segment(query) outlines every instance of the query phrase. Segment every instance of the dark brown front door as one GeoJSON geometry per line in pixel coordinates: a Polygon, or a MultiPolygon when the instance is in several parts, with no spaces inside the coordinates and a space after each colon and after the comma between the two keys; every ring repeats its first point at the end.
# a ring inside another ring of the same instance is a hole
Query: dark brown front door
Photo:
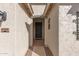
{"type": "Polygon", "coordinates": [[[35,22],[35,38],[38,39],[42,39],[42,22],[35,22]]]}

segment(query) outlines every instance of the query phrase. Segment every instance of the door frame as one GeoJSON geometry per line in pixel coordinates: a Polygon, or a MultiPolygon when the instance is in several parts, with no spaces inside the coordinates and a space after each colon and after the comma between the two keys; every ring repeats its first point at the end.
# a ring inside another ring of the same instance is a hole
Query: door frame
{"type": "MultiPolygon", "coordinates": [[[[41,22],[42,20],[42,37],[43,41],[45,41],[45,19],[43,18],[33,18],[33,42],[35,39],[35,22],[41,22]]],[[[45,44],[46,43],[44,43],[44,44],[45,44]]]]}

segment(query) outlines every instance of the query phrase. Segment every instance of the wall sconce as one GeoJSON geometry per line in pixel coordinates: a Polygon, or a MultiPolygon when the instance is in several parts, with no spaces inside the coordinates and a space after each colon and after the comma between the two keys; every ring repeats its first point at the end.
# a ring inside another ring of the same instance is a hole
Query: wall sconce
{"type": "Polygon", "coordinates": [[[50,17],[48,20],[48,28],[50,31],[50,17]]]}
{"type": "Polygon", "coordinates": [[[73,20],[74,23],[75,21],[76,27],[76,31],[75,31],[72,33],[76,35],[76,39],[79,40],[79,12],[76,12],[76,18],[77,16],[76,20],[73,20]]]}
{"type": "Polygon", "coordinates": [[[0,28],[3,21],[6,21],[6,18],[7,14],[4,10],[4,12],[0,11],[0,28]]]}

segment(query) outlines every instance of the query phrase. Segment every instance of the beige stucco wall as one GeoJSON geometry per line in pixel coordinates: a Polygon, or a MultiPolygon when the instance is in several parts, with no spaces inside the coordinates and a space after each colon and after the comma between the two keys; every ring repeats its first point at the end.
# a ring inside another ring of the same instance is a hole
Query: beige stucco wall
{"type": "Polygon", "coordinates": [[[1,28],[0,26],[0,30],[2,28],[9,28],[10,30],[10,32],[8,33],[1,33],[0,31],[0,56],[3,55],[3,56],[6,55],[10,56],[10,55],[14,56],[12,55],[19,55],[17,56],[21,55],[24,56],[29,46],[29,35],[26,24],[24,23],[27,22],[29,24],[31,24],[32,20],[26,15],[28,14],[25,14],[25,13],[21,7],[17,4],[14,4],[10,3],[12,4],[7,3],[5,4],[0,4],[0,10],[2,11],[6,11],[7,13],[7,19],[4,23],[3,21],[1,28]]]}
{"type": "Polygon", "coordinates": [[[15,17],[16,21],[16,34],[15,47],[15,54],[18,55],[25,55],[25,52],[26,54],[28,47],[29,49],[29,32],[25,23],[25,22],[30,25],[32,21],[23,10],[17,3],[15,9],[16,7],[15,15],[17,16],[15,17]]]}
{"type": "Polygon", "coordinates": [[[55,55],[58,55],[58,44],[59,46],[58,41],[58,5],[55,5],[53,9],[52,7],[52,11],[51,9],[49,16],[48,14],[48,18],[45,19],[45,45],[49,47],[53,54],[53,55],[57,56],[55,55]],[[50,30],[48,30],[48,20],[50,17],[50,30]]]}
{"type": "Polygon", "coordinates": [[[74,21],[76,19],[76,15],[75,15],[78,10],[79,12],[79,4],[72,4],[68,5],[60,5],[59,8],[59,55],[61,55],[62,57],[62,55],[66,56],[70,56],[75,55],[73,56],[78,55],[79,55],[79,49],[78,44],[79,46],[79,41],[77,40],[76,39],[76,35],[73,34],[74,31],[76,31],[76,25],[77,24],[73,23],[73,19],[74,21]],[[72,6],[73,6],[73,7],[72,8],[72,6]],[[69,12],[71,13],[68,13],[69,12]]]}
{"type": "Polygon", "coordinates": [[[1,33],[0,31],[0,56],[3,55],[14,55],[14,47],[15,33],[15,11],[14,13],[15,9],[15,4],[0,4],[0,10],[2,11],[6,11],[7,13],[7,19],[4,23],[3,21],[1,28],[0,26],[0,30],[2,28],[9,28],[9,33],[1,33]]]}

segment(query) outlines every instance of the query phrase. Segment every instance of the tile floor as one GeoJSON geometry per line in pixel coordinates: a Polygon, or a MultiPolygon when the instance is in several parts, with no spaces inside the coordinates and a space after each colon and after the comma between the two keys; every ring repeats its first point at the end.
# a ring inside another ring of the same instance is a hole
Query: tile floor
{"type": "Polygon", "coordinates": [[[36,42],[35,40],[33,47],[29,48],[26,54],[26,56],[53,56],[53,55],[48,47],[45,47],[44,43],[43,45],[43,41],[37,40],[36,42]]]}

